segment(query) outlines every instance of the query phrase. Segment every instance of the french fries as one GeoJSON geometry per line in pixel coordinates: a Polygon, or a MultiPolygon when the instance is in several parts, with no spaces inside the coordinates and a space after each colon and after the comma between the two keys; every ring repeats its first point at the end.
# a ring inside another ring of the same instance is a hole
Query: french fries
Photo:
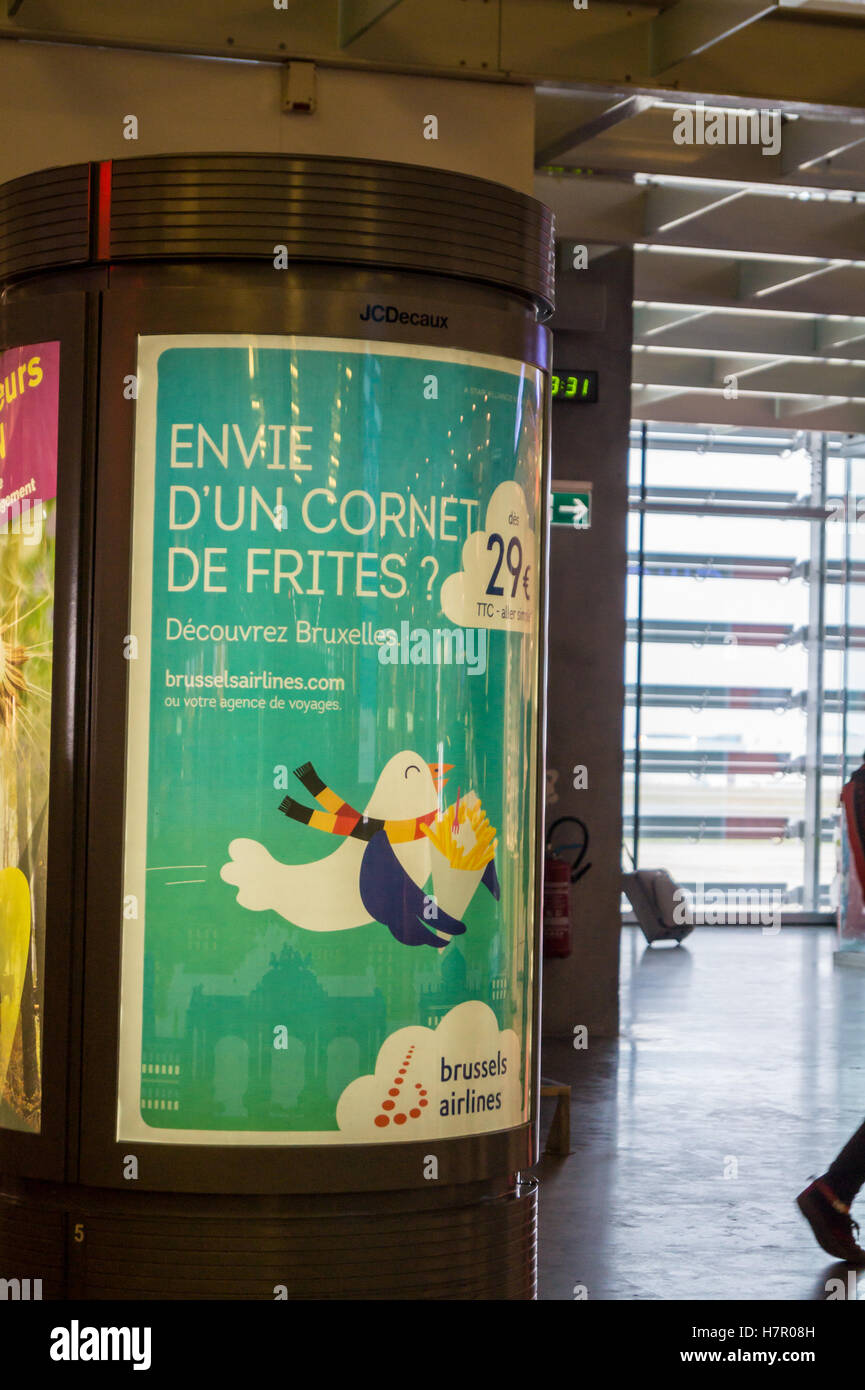
{"type": "Polygon", "coordinates": [[[423,825],[424,832],[453,868],[477,871],[484,868],[494,857],[497,844],[496,832],[478,799],[472,805],[463,799],[455,816],[455,807],[450,807],[429,826],[423,825]],[[467,827],[472,831],[473,842],[470,846],[462,843],[467,827]],[[453,830],[456,818],[457,830],[453,830]]]}

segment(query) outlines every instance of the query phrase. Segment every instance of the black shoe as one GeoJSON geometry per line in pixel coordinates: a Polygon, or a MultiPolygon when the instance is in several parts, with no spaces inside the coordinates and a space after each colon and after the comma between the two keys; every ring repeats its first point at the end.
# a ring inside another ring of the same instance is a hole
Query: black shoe
{"type": "Polygon", "coordinates": [[[854,1234],[858,1235],[859,1225],[849,1216],[849,1210],[834,1193],[825,1178],[820,1177],[813,1181],[796,1199],[797,1205],[810,1226],[818,1243],[828,1254],[852,1264],[865,1265],[865,1251],[857,1244],[854,1234]]]}

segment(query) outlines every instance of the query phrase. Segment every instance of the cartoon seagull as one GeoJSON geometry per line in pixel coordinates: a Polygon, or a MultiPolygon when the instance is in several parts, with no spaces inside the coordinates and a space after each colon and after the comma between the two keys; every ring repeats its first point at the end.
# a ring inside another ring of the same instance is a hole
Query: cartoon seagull
{"type": "MultiPolygon", "coordinates": [[[[323,809],[308,807],[288,795],[279,809],[292,820],[345,838],[335,853],[311,863],[291,865],[278,863],[260,843],[235,839],[228,848],[233,862],[222,866],[221,878],[239,887],[238,903],[253,910],[274,910],[301,929],[334,932],[381,921],[402,944],[442,948],[467,928],[438,905],[430,912],[431,898],[423,892],[431,871],[431,845],[422,827],[431,824],[438,811],[438,791],[452,765],[426,763],[418,754],[407,750],[394,756],[384,767],[364,812],[359,812],[325,784],[309,762],[295,769],[295,775],[323,809]]],[[[500,894],[492,860],[483,881],[496,898],[500,894]]]]}

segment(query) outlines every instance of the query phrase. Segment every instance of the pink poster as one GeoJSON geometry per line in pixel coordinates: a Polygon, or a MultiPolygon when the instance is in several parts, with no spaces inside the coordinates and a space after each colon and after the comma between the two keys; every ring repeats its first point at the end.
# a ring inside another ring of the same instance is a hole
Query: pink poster
{"type": "Polygon", "coordinates": [[[42,1051],[49,779],[53,645],[59,379],[59,343],[51,342],[12,348],[0,353],[0,1127],[38,1133],[42,1118],[42,1051]]]}
{"type": "Polygon", "coordinates": [[[59,343],[55,342],[12,348],[0,355],[0,512],[5,512],[12,503],[28,498],[45,502],[56,497],[58,415],[59,343]]]}

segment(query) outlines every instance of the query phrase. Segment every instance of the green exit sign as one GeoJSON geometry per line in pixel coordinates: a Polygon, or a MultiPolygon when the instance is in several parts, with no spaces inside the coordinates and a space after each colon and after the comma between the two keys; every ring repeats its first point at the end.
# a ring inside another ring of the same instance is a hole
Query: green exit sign
{"type": "Polygon", "coordinates": [[[554,484],[551,496],[551,525],[570,526],[573,529],[588,529],[591,524],[591,512],[592,490],[589,484],[554,484]]]}

